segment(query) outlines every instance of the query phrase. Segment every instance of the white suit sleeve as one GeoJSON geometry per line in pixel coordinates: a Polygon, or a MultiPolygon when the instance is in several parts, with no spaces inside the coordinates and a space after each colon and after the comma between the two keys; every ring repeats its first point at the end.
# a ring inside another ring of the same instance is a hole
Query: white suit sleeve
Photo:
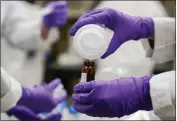
{"type": "Polygon", "coordinates": [[[2,34],[6,39],[8,41],[13,45],[17,46],[19,48],[26,50],[31,50],[44,49],[45,43],[50,43],[58,37],[59,36],[55,34],[55,36],[51,39],[47,39],[51,41],[43,43],[45,42],[40,37],[41,32],[41,28],[42,20],[44,14],[42,10],[44,9],[37,8],[33,6],[30,5],[24,1],[4,1],[4,5],[3,3],[2,5],[8,6],[6,10],[7,11],[6,14],[3,24],[2,34]]]}
{"type": "MultiPolygon", "coordinates": [[[[153,77],[150,81],[150,90],[153,107],[154,110],[156,115],[160,118],[164,120],[167,119],[171,119],[175,118],[175,71],[170,71],[172,72],[168,72],[157,75],[153,77]]],[[[157,63],[162,63],[176,59],[175,58],[175,19],[173,18],[156,18],[154,19],[155,27],[155,45],[154,52],[152,57],[155,61],[157,63]]]]}
{"type": "Polygon", "coordinates": [[[21,97],[22,95],[22,87],[20,83],[18,82],[5,71],[4,68],[1,67],[1,112],[3,112],[7,111],[13,107],[14,107],[21,97]]]}
{"type": "Polygon", "coordinates": [[[159,64],[167,62],[175,59],[175,47],[176,43],[175,36],[175,18],[171,18],[167,17],[166,18],[162,17],[160,18],[156,18],[154,19],[155,27],[155,39],[154,37],[155,43],[154,52],[152,56],[152,58],[155,62],[159,64]]]}
{"type": "Polygon", "coordinates": [[[154,111],[157,116],[163,120],[174,119],[175,119],[175,107],[176,103],[175,98],[175,71],[172,71],[168,72],[162,73],[153,77],[152,78],[150,81],[150,90],[151,98],[153,106],[154,111]]]}

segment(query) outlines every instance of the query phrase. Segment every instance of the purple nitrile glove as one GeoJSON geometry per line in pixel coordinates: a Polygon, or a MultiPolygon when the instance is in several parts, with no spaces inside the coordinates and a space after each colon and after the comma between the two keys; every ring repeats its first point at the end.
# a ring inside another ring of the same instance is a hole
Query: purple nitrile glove
{"type": "Polygon", "coordinates": [[[77,84],[73,89],[77,92],[71,97],[73,97],[74,103],[73,105],[74,109],[80,112],[90,116],[97,117],[120,117],[118,118],[134,113],[139,110],[145,110],[147,111],[152,110],[152,104],[150,95],[150,91],[149,82],[151,78],[152,77],[146,76],[145,77],[137,78],[129,77],[131,78],[122,78],[109,81],[94,81],[82,83],[77,84]]]}
{"type": "Polygon", "coordinates": [[[60,113],[52,114],[48,116],[46,116],[48,117],[44,119],[33,112],[33,111],[26,107],[22,106],[17,106],[11,109],[11,110],[6,113],[10,116],[14,115],[12,116],[14,116],[20,120],[29,121],[38,121],[45,120],[49,120],[53,121],[54,120],[59,121],[61,119],[62,115],[60,113]]]}
{"type": "Polygon", "coordinates": [[[147,38],[153,35],[154,31],[154,20],[153,22],[152,18],[146,17],[140,17],[127,15],[112,9],[108,8],[103,8],[105,9],[101,9],[85,12],[74,25],[71,30],[70,33],[71,36],[74,36],[78,29],[85,25],[90,24],[103,24],[108,28],[114,31],[114,34],[110,43],[108,49],[105,53],[101,58],[103,59],[107,57],[113,53],[125,42],[129,40],[137,40],[143,38],[147,38]]]}
{"type": "Polygon", "coordinates": [[[52,12],[47,15],[44,16],[43,21],[44,25],[48,28],[50,28],[60,26],[65,24],[68,18],[68,6],[67,1],[54,1],[50,3],[45,6],[47,8],[52,9],[52,12]]]}
{"type": "Polygon", "coordinates": [[[67,94],[65,90],[63,88],[64,93],[65,91],[65,96],[64,94],[56,96],[56,94],[54,94],[55,90],[61,85],[61,81],[60,79],[56,79],[51,82],[51,83],[38,86],[34,88],[23,88],[22,92],[22,96],[20,100],[18,101],[17,106],[22,105],[27,107],[33,111],[35,113],[45,112],[49,112],[58,105],[58,103],[62,101],[66,98],[67,94]]]}

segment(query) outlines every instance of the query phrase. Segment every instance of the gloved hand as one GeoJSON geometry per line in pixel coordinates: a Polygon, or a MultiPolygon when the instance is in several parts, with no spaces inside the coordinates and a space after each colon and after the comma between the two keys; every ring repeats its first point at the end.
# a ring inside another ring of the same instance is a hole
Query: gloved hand
{"type": "Polygon", "coordinates": [[[54,1],[50,3],[45,6],[47,8],[52,9],[52,12],[45,16],[44,15],[43,21],[44,25],[48,28],[50,28],[60,26],[65,24],[68,18],[68,5],[66,1],[54,1]]]}
{"type": "Polygon", "coordinates": [[[114,10],[109,8],[103,8],[105,9],[101,9],[85,12],[74,25],[71,30],[70,33],[71,36],[74,36],[78,29],[85,25],[90,24],[103,24],[108,28],[114,31],[114,34],[110,43],[108,49],[105,53],[101,58],[103,59],[107,57],[113,53],[125,42],[129,40],[137,40],[143,38],[147,38],[153,35],[154,31],[154,23],[152,19],[153,18],[144,17],[130,16],[114,10]]]}
{"type": "Polygon", "coordinates": [[[85,82],[77,84],[74,88],[76,92],[72,97],[74,101],[73,107],[76,110],[87,115],[95,117],[122,117],[126,115],[129,115],[139,110],[145,110],[147,111],[152,110],[152,104],[150,94],[149,79],[150,81],[151,77],[145,76],[146,77],[138,78],[132,78],[134,77],[126,78],[122,78],[109,81],[97,81],[85,82]]]}
{"type": "Polygon", "coordinates": [[[61,81],[60,79],[56,79],[51,82],[52,83],[46,84],[32,88],[23,88],[22,95],[21,99],[18,101],[17,106],[21,105],[24,106],[25,106],[30,109],[35,113],[45,112],[49,112],[58,105],[58,103],[62,101],[66,98],[67,94],[65,90],[63,88],[62,92],[60,89],[61,96],[60,94],[56,96],[55,91],[57,92],[58,89],[57,88],[61,85],[61,81]]]}
{"type": "Polygon", "coordinates": [[[33,112],[33,111],[26,107],[22,106],[17,106],[13,108],[9,111],[8,112],[7,114],[10,116],[12,116],[12,115],[19,119],[19,120],[30,121],[34,121],[47,120],[51,120],[51,121],[55,120],[59,121],[61,118],[62,117],[60,113],[52,114],[51,114],[46,118],[44,119],[33,112]]]}

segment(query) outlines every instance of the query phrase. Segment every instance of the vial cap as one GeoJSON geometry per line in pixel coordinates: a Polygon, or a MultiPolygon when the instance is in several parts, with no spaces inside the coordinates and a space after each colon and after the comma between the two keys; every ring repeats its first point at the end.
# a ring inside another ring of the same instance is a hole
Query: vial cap
{"type": "Polygon", "coordinates": [[[101,57],[106,51],[108,47],[109,43],[107,35],[105,28],[102,27],[98,25],[93,24],[89,24],[84,26],[77,31],[74,37],[74,48],[77,53],[82,57],[86,59],[88,59],[93,60],[101,57]]]}
{"type": "Polygon", "coordinates": [[[89,66],[90,61],[89,63],[89,61],[84,61],[84,65],[87,66],[89,66]]]}

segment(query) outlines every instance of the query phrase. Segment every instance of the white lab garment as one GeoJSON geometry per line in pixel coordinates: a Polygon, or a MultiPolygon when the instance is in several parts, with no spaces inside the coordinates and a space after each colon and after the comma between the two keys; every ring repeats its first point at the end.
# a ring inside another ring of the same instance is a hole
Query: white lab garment
{"type": "MultiPolygon", "coordinates": [[[[1,1],[1,66],[3,66],[9,74],[17,80],[24,86],[32,86],[36,85],[41,84],[43,75],[44,65],[44,59],[43,61],[45,51],[49,50],[52,43],[56,41],[59,36],[59,33],[56,28],[50,30],[49,37],[44,41],[40,39],[40,32],[42,20],[42,16],[44,15],[46,11],[39,6],[38,5],[30,4],[24,1],[1,1]],[[32,58],[27,58],[27,51],[36,51],[36,55],[32,58]]],[[[14,105],[17,99],[13,93],[11,98],[7,99],[13,101],[11,105],[8,103],[1,103],[1,108],[5,108],[8,109],[8,107],[14,105]]],[[[15,89],[19,90],[18,88],[19,83],[18,82],[14,82],[12,81],[11,87],[16,85],[16,88],[12,88],[8,94],[9,95],[15,89]]],[[[4,120],[10,120],[6,114],[1,114],[1,119],[4,120]]],[[[4,101],[7,98],[3,98],[4,101]]],[[[2,84],[2,79],[1,82],[2,84]]],[[[2,102],[2,98],[1,101],[2,102]]]]}
{"type": "MultiPolygon", "coordinates": [[[[175,71],[170,71],[172,72],[167,72],[154,76],[150,81],[150,90],[153,107],[155,114],[163,120],[171,119],[175,120],[175,107],[176,103],[175,98],[175,71]]],[[[175,19],[173,18],[156,18],[155,20],[154,18],[155,26],[155,47],[153,55],[153,59],[158,63],[162,63],[166,61],[170,61],[175,59],[175,47],[176,43],[175,36],[175,19]]]]}
{"type": "Polygon", "coordinates": [[[14,79],[14,78],[9,75],[5,69],[1,67],[1,112],[3,112],[7,111],[16,105],[16,104],[21,97],[22,93],[22,88],[21,84],[14,79]]]}
{"type": "Polygon", "coordinates": [[[176,83],[175,76],[175,71],[172,71],[168,72],[162,73],[153,77],[152,78],[150,81],[150,88],[151,98],[153,106],[154,111],[157,116],[162,120],[175,120],[176,118],[176,112],[175,114],[176,106],[175,108],[176,104],[175,95],[176,95],[175,90],[175,81],[176,83]]]}
{"type": "Polygon", "coordinates": [[[48,39],[44,42],[40,37],[40,32],[42,21],[42,17],[45,13],[45,10],[40,7],[41,6],[30,4],[24,1],[1,1],[1,64],[8,72],[11,75],[16,79],[24,86],[32,86],[35,84],[40,84],[42,81],[43,73],[44,59],[43,61],[44,56],[44,52],[48,50],[49,49],[51,44],[57,40],[58,36],[58,34],[57,29],[51,29],[48,39]],[[27,52],[29,51],[35,51],[36,55],[32,58],[27,58],[27,52]]]}

